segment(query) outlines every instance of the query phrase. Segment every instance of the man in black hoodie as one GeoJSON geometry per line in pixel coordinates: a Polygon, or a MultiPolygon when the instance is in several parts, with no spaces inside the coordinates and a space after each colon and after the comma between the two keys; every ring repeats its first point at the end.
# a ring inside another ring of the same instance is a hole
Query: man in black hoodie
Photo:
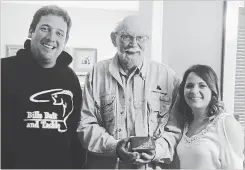
{"type": "Polygon", "coordinates": [[[24,49],[20,49],[15,56],[4,58],[1,60],[2,74],[2,83],[1,88],[2,92],[1,105],[2,109],[1,113],[2,151],[2,163],[1,168],[9,168],[14,169],[18,168],[25,169],[29,168],[36,169],[60,169],[81,168],[85,158],[85,150],[83,150],[77,136],[76,131],[80,114],[82,95],[79,81],[73,70],[68,67],[73,58],[67,53],[63,51],[68,40],[71,26],[71,20],[67,12],[62,8],[55,6],[44,6],[36,12],[30,25],[28,37],[31,40],[25,40],[24,49]]]}

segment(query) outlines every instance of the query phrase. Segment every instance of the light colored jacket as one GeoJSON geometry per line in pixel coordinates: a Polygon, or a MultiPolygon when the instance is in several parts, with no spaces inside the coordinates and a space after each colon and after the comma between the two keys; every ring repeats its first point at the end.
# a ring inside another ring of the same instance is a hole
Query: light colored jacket
{"type": "MultiPolygon", "coordinates": [[[[119,72],[118,56],[117,55],[112,59],[105,60],[95,64],[91,72],[86,76],[83,94],[83,101],[81,115],[81,120],[77,130],[80,139],[84,147],[90,151],[88,158],[88,168],[112,169],[123,168],[127,168],[118,159],[116,153],[116,146],[119,140],[123,139],[126,136],[121,132],[122,126],[126,126],[121,113],[123,107],[121,102],[119,102],[119,92],[120,88],[123,88],[122,81],[119,72]]],[[[148,136],[148,134],[156,138],[156,156],[153,162],[147,165],[147,168],[158,168],[156,167],[167,168],[163,163],[169,163],[173,158],[176,143],[181,137],[181,131],[175,115],[169,113],[171,104],[176,93],[176,91],[179,81],[174,72],[166,65],[150,61],[145,61],[141,69],[139,74],[134,75],[134,82],[140,85],[134,85],[133,89],[135,113],[135,132],[136,136],[148,136]],[[164,128],[170,116],[168,129],[164,130],[164,128]],[[144,90],[140,91],[142,85],[144,90]],[[143,81],[143,83],[138,82],[143,81]],[[169,133],[165,131],[170,131],[169,133]]]]}

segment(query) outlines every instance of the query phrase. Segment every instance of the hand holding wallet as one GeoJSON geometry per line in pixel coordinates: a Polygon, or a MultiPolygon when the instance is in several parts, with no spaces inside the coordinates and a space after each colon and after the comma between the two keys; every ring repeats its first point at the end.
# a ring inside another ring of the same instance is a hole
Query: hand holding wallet
{"type": "Polygon", "coordinates": [[[132,151],[141,152],[145,152],[153,150],[155,150],[156,146],[155,148],[155,140],[151,137],[142,137],[134,136],[136,137],[131,137],[130,140],[132,151]]]}
{"type": "Polygon", "coordinates": [[[117,145],[116,150],[117,155],[119,159],[125,162],[133,162],[131,163],[135,162],[135,160],[140,158],[140,154],[137,152],[129,150],[128,145],[130,142],[130,138],[127,138],[120,140],[117,145]]]}

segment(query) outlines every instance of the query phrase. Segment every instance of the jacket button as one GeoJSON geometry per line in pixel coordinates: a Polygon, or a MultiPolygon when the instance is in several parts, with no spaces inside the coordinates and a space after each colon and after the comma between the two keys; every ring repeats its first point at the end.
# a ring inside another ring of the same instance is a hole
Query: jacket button
{"type": "Polygon", "coordinates": [[[121,132],[121,129],[118,129],[119,132],[121,132]]]}

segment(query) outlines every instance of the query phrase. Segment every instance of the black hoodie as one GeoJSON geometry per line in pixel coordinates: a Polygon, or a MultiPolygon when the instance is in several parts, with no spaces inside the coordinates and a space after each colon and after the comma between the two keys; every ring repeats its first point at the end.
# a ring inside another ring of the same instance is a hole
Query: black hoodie
{"type": "Polygon", "coordinates": [[[44,68],[40,66],[31,54],[30,47],[30,40],[25,41],[25,49],[20,49],[15,56],[5,58],[1,59],[1,75],[2,81],[1,88],[2,92],[1,105],[1,109],[2,154],[2,168],[27,168],[42,169],[46,168],[50,169],[57,168],[80,168],[83,163],[85,153],[80,144],[76,133],[76,129],[80,118],[80,114],[82,95],[79,81],[72,69],[67,66],[72,62],[72,57],[67,53],[63,51],[57,59],[56,65],[52,68],[44,68]]]}

